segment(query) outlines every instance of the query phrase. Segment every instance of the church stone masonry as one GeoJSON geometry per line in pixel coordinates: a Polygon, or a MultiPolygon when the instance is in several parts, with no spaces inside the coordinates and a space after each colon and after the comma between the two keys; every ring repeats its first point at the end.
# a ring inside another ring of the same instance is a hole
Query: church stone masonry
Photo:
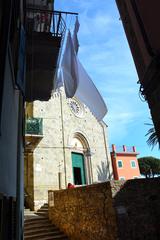
{"type": "Polygon", "coordinates": [[[62,189],[66,188],[68,183],[73,183],[76,185],[80,185],[91,184],[97,182],[102,182],[112,178],[112,167],[106,130],[106,125],[102,122],[98,122],[88,108],[82,104],[76,99],[66,99],[63,88],[58,92],[54,93],[51,99],[47,102],[34,101],[34,103],[26,103],[26,121],[33,118],[42,119],[43,121],[43,133],[37,134],[26,131],[25,139],[26,143],[25,156],[25,182],[26,204],[32,209],[37,209],[46,202],[47,202],[49,189],[62,189]]]}

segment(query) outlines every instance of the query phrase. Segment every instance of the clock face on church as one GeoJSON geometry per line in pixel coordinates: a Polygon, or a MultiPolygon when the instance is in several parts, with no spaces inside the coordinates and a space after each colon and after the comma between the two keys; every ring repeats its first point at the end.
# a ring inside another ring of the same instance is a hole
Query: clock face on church
{"type": "Polygon", "coordinates": [[[80,103],[75,99],[69,99],[69,105],[71,112],[75,114],[75,115],[79,117],[83,117],[83,112],[84,114],[83,107],[81,104],[82,103],[80,103]]]}

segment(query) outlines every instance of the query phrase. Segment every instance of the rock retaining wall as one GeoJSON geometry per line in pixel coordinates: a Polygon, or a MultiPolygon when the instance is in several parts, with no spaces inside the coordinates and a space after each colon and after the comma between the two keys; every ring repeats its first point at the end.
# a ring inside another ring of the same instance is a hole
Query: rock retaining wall
{"type": "Polygon", "coordinates": [[[112,198],[111,194],[110,183],[108,182],[106,183],[97,184],[84,187],[80,187],[73,189],[64,190],[58,191],[54,191],[54,197],[53,194],[49,202],[49,218],[67,234],[71,239],[80,240],[112,240],[116,239],[116,226],[115,211],[112,205],[112,198]]]}
{"type": "Polygon", "coordinates": [[[125,181],[114,181],[103,183],[72,189],[57,191],[53,191],[49,192],[50,199],[49,200],[49,218],[70,237],[71,240],[145,240],[160,240],[160,179],[140,179],[125,181]]]}

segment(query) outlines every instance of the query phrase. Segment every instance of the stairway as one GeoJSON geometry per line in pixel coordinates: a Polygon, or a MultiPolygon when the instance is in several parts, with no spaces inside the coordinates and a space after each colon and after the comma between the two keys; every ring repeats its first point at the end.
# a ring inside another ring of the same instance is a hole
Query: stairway
{"type": "Polygon", "coordinates": [[[42,205],[40,209],[37,209],[39,210],[35,213],[40,216],[48,217],[48,205],[46,202],[43,206],[42,205]]]}
{"type": "Polygon", "coordinates": [[[24,240],[68,240],[68,237],[63,234],[55,225],[51,224],[51,223],[48,218],[48,212],[47,205],[44,205],[40,210],[38,214],[30,211],[28,210],[24,212],[25,217],[24,218],[24,240]]]}

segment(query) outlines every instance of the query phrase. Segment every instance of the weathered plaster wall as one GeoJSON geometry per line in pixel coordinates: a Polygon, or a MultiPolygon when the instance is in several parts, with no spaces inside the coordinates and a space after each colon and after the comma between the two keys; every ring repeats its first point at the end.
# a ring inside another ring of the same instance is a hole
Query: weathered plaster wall
{"type": "Polygon", "coordinates": [[[90,186],[58,191],[54,191],[54,207],[50,207],[50,200],[49,203],[49,218],[67,234],[71,240],[116,240],[116,220],[115,211],[112,204],[112,196],[109,182],[106,183],[96,184],[90,186]]]}

